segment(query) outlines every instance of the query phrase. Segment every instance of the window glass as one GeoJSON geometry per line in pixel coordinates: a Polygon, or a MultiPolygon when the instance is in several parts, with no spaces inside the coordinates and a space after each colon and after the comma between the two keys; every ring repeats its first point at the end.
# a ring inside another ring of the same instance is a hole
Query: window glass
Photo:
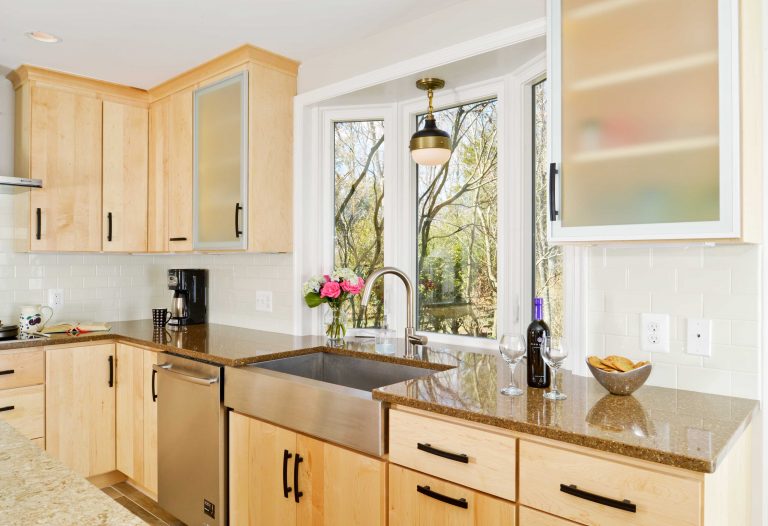
{"type": "MultiPolygon", "coordinates": [[[[335,233],[334,266],[352,268],[357,274],[365,278],[374,270],[383,266],[384,246],[383,230],[384,160],[384,126],[382,120],[334,122],[334,161],[335,199],[334,214],[335,233]]],[[[379,280],[374,289],[367,309],[361,309],[361,295],[354,296],[350,304],[350,324],[354,327],[381,327],[384,315],[383,280],[379,280]]]]}
{"type": "MultiPolygon", "coordinates": [[[[438,167],[417,166],[417,211],[418,329],[424,331],[489,338],[496,338],[497,286],[497,99],[488,99],[441,110],[434,113],[439,128],[450,133],[452,140],[452,155],[447,163],[438,167]]],[[[417,128],[422,128],[425,114],[417,117],[417,128]]]]}

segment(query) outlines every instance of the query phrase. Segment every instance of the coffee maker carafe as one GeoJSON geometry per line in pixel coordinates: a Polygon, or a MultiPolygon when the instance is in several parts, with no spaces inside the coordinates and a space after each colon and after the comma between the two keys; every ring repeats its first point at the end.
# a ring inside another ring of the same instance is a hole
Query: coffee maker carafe
{"type": "Polygon", "coordinates": [[[168,274],[168,289],[174,291],[170,309],[171,318],[167,324],[177,326],[207,323],[207,291],[208,271],[204,269],[169,269],[168,274]]]}

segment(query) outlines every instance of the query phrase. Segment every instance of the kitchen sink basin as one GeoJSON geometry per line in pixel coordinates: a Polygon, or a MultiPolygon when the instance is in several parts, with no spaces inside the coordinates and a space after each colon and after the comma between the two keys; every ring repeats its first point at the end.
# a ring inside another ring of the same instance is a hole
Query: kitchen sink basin
{"type": "Polygon", "coordinates": [[[373,399],[371,392],[375,388],[433,374],[435,370],[414,366],[322,352],[317,352],[304,355],[262,362],[239,368],[226,367],[224,385],[225,405],[233,410],[369,454],[381,456],[386,452],[385,404],[373,399]]]}

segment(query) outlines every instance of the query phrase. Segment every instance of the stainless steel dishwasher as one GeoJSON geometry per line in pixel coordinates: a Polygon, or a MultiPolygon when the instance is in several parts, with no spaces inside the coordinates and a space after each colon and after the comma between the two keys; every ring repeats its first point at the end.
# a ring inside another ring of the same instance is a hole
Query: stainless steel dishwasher
{"type": "Polygon", "coordinates": [[[226,413],[222,403],[223,368],[172,355],[162,355],[161,363],[152,367],[157,372],[158,434],[158,501],[160,506],[189,526],[225,526],[227,501],[227,442],[226,413]]]}

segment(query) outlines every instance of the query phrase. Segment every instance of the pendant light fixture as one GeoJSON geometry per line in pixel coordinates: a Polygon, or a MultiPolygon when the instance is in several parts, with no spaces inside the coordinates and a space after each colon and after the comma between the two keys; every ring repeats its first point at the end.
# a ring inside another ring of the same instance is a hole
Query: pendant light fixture
{"type": "Polygon", "coordinates": [[[427,91],[429,103],[428,111],[424,124],[424,128],[414,133],[410,141],[410,149],[413,160],[419,165],[432,166],[438,166],[447,162],[451,154],[451,141],[450,134],[437,128],[433,112],[433,91],[444,87],[445,81],[435,78],[424,78],[416,81],[416,88],[427,91]]]}

